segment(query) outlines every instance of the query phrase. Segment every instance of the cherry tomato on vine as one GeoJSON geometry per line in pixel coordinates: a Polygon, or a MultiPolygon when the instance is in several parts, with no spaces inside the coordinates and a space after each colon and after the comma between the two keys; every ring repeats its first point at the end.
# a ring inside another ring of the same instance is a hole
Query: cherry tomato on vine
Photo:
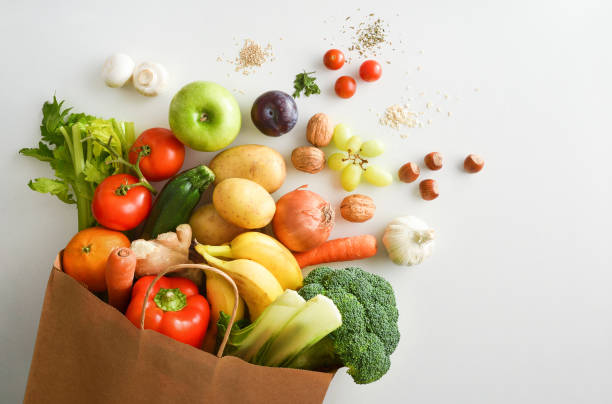
{"type": "Polygon", "coordinates": [[[149,154],[142,157],[139,166],[145,178],[150,181],[161,181],[169,178],[173,176],[179,171],[183,164],[185,155],[185,147],[175,136],[170,130],[162,128],[152,128],[145,131],[137,138],[132,147],[129,154],[129,161],[133,164],[137,163],[138,156],[143,147],[149,154]]]}
{"type": "Polygon", "coordinates": [[[95,219],[103,226],[107,228],[120,231],[124,231],[132,229],[139,225],[147,216],[150,211],[152,203],[152,196],[150,191],[142,185],[133,185],[139,183],[138,177],[127,174],[115,174],[104,179],[95,189],[92,204],[92,212],[95,219]]]}
{"type": "Polygon", "coordinates": [[[373,60],[367,60],[361,64],[359,71],[360,76],[364,81],[368,82],[372,82],[377,80],[381,77],[382,73],[382,67],[377,61],[373,60]]]}
{"type": "Polygon", "coordinates": [[[338,96],[342,98],[349,98],[353,96],[356,90],[356,82],[352,77],[348,76],[342,76],[338,78],[335,84],[335,91],[338,96]]]}
{"type": "Polygon", "coordinates": [[[323,60],[325,66],[329,69],[333,70],[337,70],[341,68],[345,63],[345,59],[344,55],[341,50],[335,49],[329,49],[325,54],[323,60]]]}

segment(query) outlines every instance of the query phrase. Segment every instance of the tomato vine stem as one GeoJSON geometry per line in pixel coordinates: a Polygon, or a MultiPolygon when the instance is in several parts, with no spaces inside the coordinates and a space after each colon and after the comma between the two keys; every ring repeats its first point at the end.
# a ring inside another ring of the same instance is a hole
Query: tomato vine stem
{"type": "Polygon", "coordinates": [[[142,146],[139,151],[137,160],[135,164],[133,164],[126,160],[114,150],[110,146],[113,137],[111,136],[109,139],[108,143],[103,142],[98,139],[91,137],[86,137],[81,141],[91,140],[103,147],[114,159],[105,163],[110,164],[117,163],[122,164],[132,169],[137,175],[139,182],[130,185],[126,184],[119,187],[115,192],[118,195],[125,195],[132,187],[139,186],[143,186],[149,190],[154,196],[157,192],[144,176],[139,166],[141,159],[151,153],[151,148],[147,145],[142,146]]]}

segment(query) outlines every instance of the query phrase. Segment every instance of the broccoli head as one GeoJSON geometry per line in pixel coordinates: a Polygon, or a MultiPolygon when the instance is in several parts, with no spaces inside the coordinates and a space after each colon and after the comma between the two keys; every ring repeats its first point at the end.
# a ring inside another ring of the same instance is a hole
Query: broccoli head
{"type": "Polygon", "coordinates": [[[327,267],[319,267],[308,274],[304,280],[304,286],[298,293],[307,300],[320,293],[332,299],[342,315],[342,326],[330,334],[295,360],[292,366],[313,369],[342,365],[349,368],[348,372],[356,383],[364,384],[379,380],[390,368],[390,355],[397,346],[400,336],[397,324],[398,314],[394,293],[390,284],[380,276],[366,272],[359,268],[352,267],[341,269],[334,269],[327,267]]]}

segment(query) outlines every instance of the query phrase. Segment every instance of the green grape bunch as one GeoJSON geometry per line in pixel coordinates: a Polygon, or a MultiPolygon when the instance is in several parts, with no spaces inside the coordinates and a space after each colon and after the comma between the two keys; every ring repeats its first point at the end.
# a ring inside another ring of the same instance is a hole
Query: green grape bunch
{"type": "Polygon", "coordinates": [[[332,140],[337,149],[344,151],[332,154],[328,160],[328,166],[333,170],[341,172],[341,185],[347,191],[353,191],[360,183],[362,179],[373,185],[381,187],[390,185],[392,181],[392,175],[381,167],[370,164],[366,158],[371,158],[379,156],[384,152],[385,148],[384,144],[378,139],[370,140],[363,142],[360,136],[352,135],[350,128],[343,124],[338,124],[334,129],[332,140]]]}

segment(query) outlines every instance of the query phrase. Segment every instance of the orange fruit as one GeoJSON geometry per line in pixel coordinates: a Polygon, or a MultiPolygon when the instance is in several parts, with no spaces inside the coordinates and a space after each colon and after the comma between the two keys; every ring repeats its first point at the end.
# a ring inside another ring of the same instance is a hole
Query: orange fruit
{"type": "Polygon", "coordinates": [[[93,227],[78,232],[70,241],[64,250],[63,254],[62,265],[64,272],[83,284],[90,290],[96,292],[106,292],[105,268],[108,257],[112,250],[117,247],[130,247],[130,241],[125,235],[119,232],[106,229],[99,227],[93,227]]]}

